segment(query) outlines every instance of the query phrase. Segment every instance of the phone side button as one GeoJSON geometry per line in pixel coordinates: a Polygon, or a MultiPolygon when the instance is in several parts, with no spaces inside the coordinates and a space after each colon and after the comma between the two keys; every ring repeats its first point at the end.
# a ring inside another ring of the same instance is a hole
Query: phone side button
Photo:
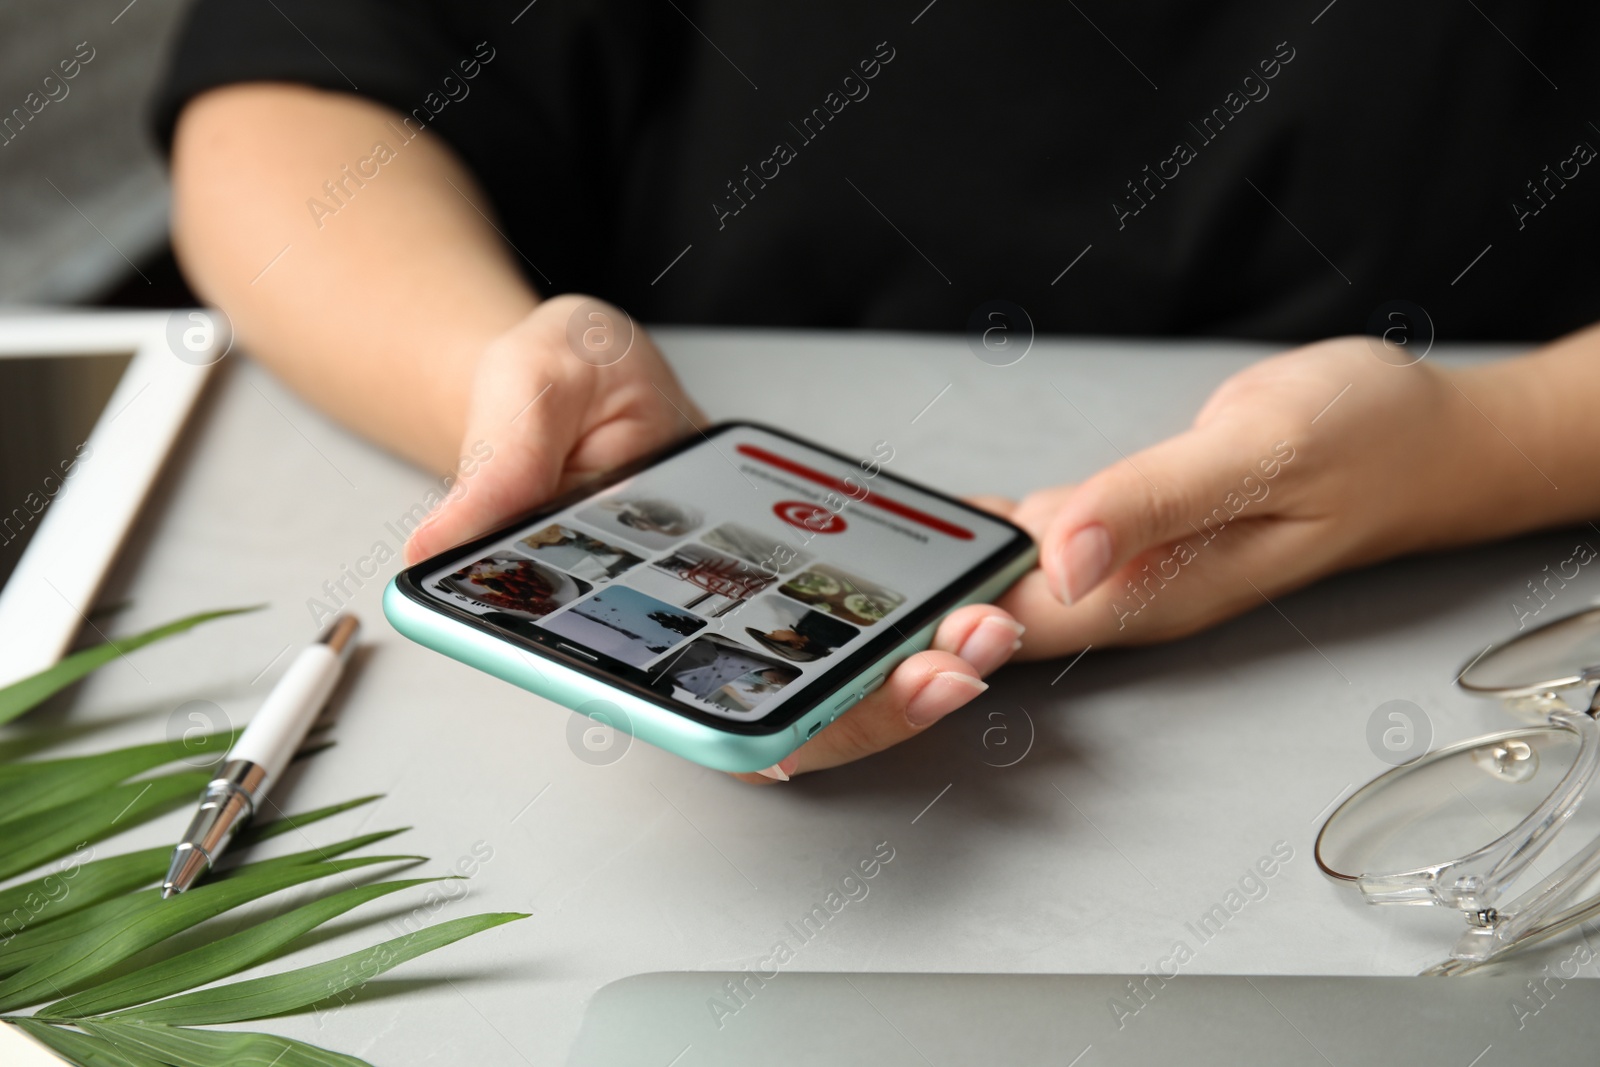
{"type": "Polygon", "coordinates": [[[831,713],[828,720],[830,723],[835,720],[861,700],[864,695],[863,691],[857,691],[844,698],[831,713]]]}
{"type": "Polygon", "coordinates": [[[879,673],[871,678],[858,692],[852,703],[871,693],[881,686],[886,681],[886,673],[879,673]]]}

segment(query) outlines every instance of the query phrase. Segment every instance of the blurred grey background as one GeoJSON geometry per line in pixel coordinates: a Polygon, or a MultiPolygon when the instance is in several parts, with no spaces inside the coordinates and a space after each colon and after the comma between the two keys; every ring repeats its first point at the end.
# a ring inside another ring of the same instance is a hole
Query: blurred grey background
{"type": "Polygon", "coordinates": [[[0,304],[88,303],[170,305],[190,303],[166,253],[168,194],[165,170],[150,136],[149,101],[187,0],[0,0],[0,199],[0,304]],[[71,80],[61,79],[60,61],[72,60],[86,41],[94,56],[71,80]]]}

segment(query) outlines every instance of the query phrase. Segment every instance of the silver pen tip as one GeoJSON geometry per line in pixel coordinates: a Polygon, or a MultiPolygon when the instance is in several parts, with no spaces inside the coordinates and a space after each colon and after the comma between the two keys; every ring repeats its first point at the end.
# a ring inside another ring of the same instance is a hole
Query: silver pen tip
{"type": "Polygon", "coordinates": [[[172,860],[162,886],[162,899],[167,899],[182,893],[194,884],[210,865],[208,856],[200,847],[185,841],[176,847],[173,854],[172,860]]]}

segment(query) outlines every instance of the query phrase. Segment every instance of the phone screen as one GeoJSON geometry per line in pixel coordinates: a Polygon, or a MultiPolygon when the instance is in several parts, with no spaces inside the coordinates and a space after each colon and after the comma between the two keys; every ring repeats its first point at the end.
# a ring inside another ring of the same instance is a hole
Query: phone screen
{"type": "Polygon", "coordinates": [[[894,446],[885,440],[854,460],[758,427],[738,424],[720,427],[657,464],[537,519],[475,544],[444,567],[417,575],[423,592],[504,632],[592,665],[684,708],[739,723],[790,721],[805,710],[795,699],[819,682],[842,686],[871,659],[860,654],[876,643],[879,656],[914,633],[974,571],[1026,548],[1027,537],[1013,526],[893,476],[894,446]]]}

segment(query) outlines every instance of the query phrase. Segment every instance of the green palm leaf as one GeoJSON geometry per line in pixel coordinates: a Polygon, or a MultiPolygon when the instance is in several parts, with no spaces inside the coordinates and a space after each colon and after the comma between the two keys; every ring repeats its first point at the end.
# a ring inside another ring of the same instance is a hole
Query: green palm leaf
{"type": "Polygon", "coordinates": [[[212,753],[220,759],[241,731],[229,731],[204,735],[190,740],[182,739],[132,747],[91,756],[32,763],[16,763],[0,768],[0,810],[8,822],[96,793],[142,773],[199,753],[212,753]]]}
{"type": "Polygon", "coordinates": [[[148,744],[136,745],[101,753],[44,760],[26,760],[14,757],[4,757],[0,764],[0,789],[9,789],[18,783],[41,777],[70,778],[97,765],[127,759],[133,762],[122,778],[130,777],[142,770],[152,769],[191,753],[197,748],[210,748],[217,756],[224,752],[233,735],[222,732],[203,735],[188,742],[182,738],[148,744]],[[224,740],[221,745],[214,745],[220,739],[224,740]]]}
{"type": "Polygon", "coordinates": [[[91,1033],[114,1043],[119,1050],[130,1049],[176,1067],[216,1067],[219,1063],[231,1067],[370,1067],[365,1061],[283,1038],[264,1034],[197,1030],[153,1024],[104,1020],[83,1020],[79,1025],[91,1033]]]}
{"type": "Polygon", "coordinates": [[[205,622],[227,616],[259,610],[263,605],[198,613],[132,636],[115,640],[74,653],[52,667],[0,689],[0,723],[7,722],[33,708],[55,693],[81,679],[107,662],[167,637],[181,633],[205,622]]]}
{"type": "Polygon", "coordinates": [[[145,896],[137,894],[115,897],[49,924],[26,929],[0,947],[0,974],[11,975],[54,955],[62,945],[67,944],[88,930],[121,922],[125,917],[144,906],[145,896]]]}
{"type": "MultiPolygon", "coordinates": [[[[171,857],[171,848],[162,846],[109,857],[59,869],[29,882],[0,891],[0,946],[8,946],[18,935],[158,881],[165,873],[171,857]]],[[[404,831],[394,830],[374,833],[283,857],[242,865],[213,877],[236,877],[244,872],[327,859],[372,844],[404,831]]],[[[242,848],[375,800],[373,796],[280,819],[241,831],[235,838],[235,848],[242,848]]],[[[7,966],[7,953],[0,947],[0,976],[21,968],[17,965],[7,966]]],[[[90,917],[89,926],[101,919],[90,917]]]]}
{"type": "Polygon", "coordinates": [[[112,1018],[188,1026],[254,1020],[306,1007],[355,987],[405,961],[471,935],[505,923],[528,917],[525,913],[487,913],[447,921],[326,962],[270,976],[205,989],[115,1013],[112,1018]]]}
{"type": "Polygon", "coordinates": [[[211,778],[209,771],[196,771],[174,773],[129,783],[29,816],[0,822],[0,880],[7,879],[164,813],[185,799],[193,801],[211,778]]]}
{"type": "MultiPolygon", "coordinates": [[[[525,915],[504,913],[454,919],[334,960],[274,975],[221,985],[212,983],[276,957],[318,926],[373,899],[439,879],[409,879],[313,891],[312,899],[275,915],[252,907],[230,929],[209,920],[282,890],[385,863],[416,861],[422,857],[388,855],[332,859],[403,831],[381,831],[219,871],[187,893],[165,902],[151,886],[162,877],[171,852],[167,846],[96,858],[88,847],[197,796],[211,774],[202,768],[140,778],[196,751],[224,753],[237,735],[212,734],[198,740],[139,745],[80,758],[24,760],[85,732],[81,727],[13,734],[0,747],[0,883],[32,871],[32,880],[0,890],[0,1011],[14,1011],[53,997],[61,998],[34,1017],[0,1016],[82,1067],[370,1067],[359,1059],[266,1034],[195,1029],[173,1023],[240,1021],[297,1010],[351,989],[406,960],[525,915]],[[87,853],[46,872],[42,866],[80,849],[87,853]]],[[[244,609],[203,613],[75,654],[49,670],[0,690],[0,724],[5,724],[118,655],[244,609]]],[[[243,827],[234,840],[235,855],[251,844],[293,831],[310,841],[306,826],[380,798],[369,796],[243,827]]]]}
{"type": "Polygon", "coordinates": [[[37,1014],[52,1017],[80,1017],[97,1015],[179,993],[237,973],[260,962],[310,930],[362,904],[397,891],[441,880],[437,877],[387,882],[352,888],[309,903],[255,926],[132,972],[49,1005],[37,1014]]]}
{"type": "Polygon", "coordinates": [[[51,1026],[28,1019],[14,1019],[13,1022],[39,1041],[73,1062],[88,1067],[167,1067],[163,1063],[130,1049],[119,1048],[106,1039],[55,1026],[51,1026]]]}
{"type": "Polygon", "coordinates": [[[8,945],[21,933],[149,884],[163,875],[170,858],[171,848],[159,847],[138,852],[117,855],[83,863],[74,867],[66,866],[34,880],[0,892],[0,944],[8,945]]]}
{"type": "Polygon", "coordinates": [[[128,898],[138,902],[115,922],[99,925],[62,944],[48,956],[0,982],[0,1011],[8,1011],[66,993],[141,951],[202,922],[248,902],[295,885],[376,864],[422,859],[414,856],[375,856],[301,865],[203,885],[165,901],[156,890],[145,891],[128,898]]]}
{"type": "MultiPolygon", "coordinates": [[[[115,925],[133,911],[149,906],[146,894],[118,896],[51,921],[49,914],[0,945],[0,975],[10,974],[56,953],[61,946],[89,930],[115,925]]],[[[268,871],[326,860],[398,834],[400,829],[373,833],[298,853],[243,865],[213,877],[211,881],[240,878],[268,871]]],[[[139,882],[141,886],[156,881],[165,873],[171,849],[155,849],[154,873],[139,882]]],[[[70,894],[62,903],[73,900],[70,894]]]]}
{"type": "MultiPolygon", "coordinates": [[[[332,859],[336,856],[373,844],[405,832],[411,828],[407,827],[373,832],[332,844],[320,846],[279,857],[259,860],[213,873],[205,884],[254,874],[260,872],[332,859]]],[[[419,859],[419,857],[406,857],[410,859],[419,859]]]]}
{"type": "Polygon", "coordinates": [[[373,802],[383,798],[384,794],[374,794],[307,812],[285,816],[266,822],[248,824],[236,833],[233,847],[240,848],[269,839],[282,833],[301,828],[321,820],[373,802]]]}

